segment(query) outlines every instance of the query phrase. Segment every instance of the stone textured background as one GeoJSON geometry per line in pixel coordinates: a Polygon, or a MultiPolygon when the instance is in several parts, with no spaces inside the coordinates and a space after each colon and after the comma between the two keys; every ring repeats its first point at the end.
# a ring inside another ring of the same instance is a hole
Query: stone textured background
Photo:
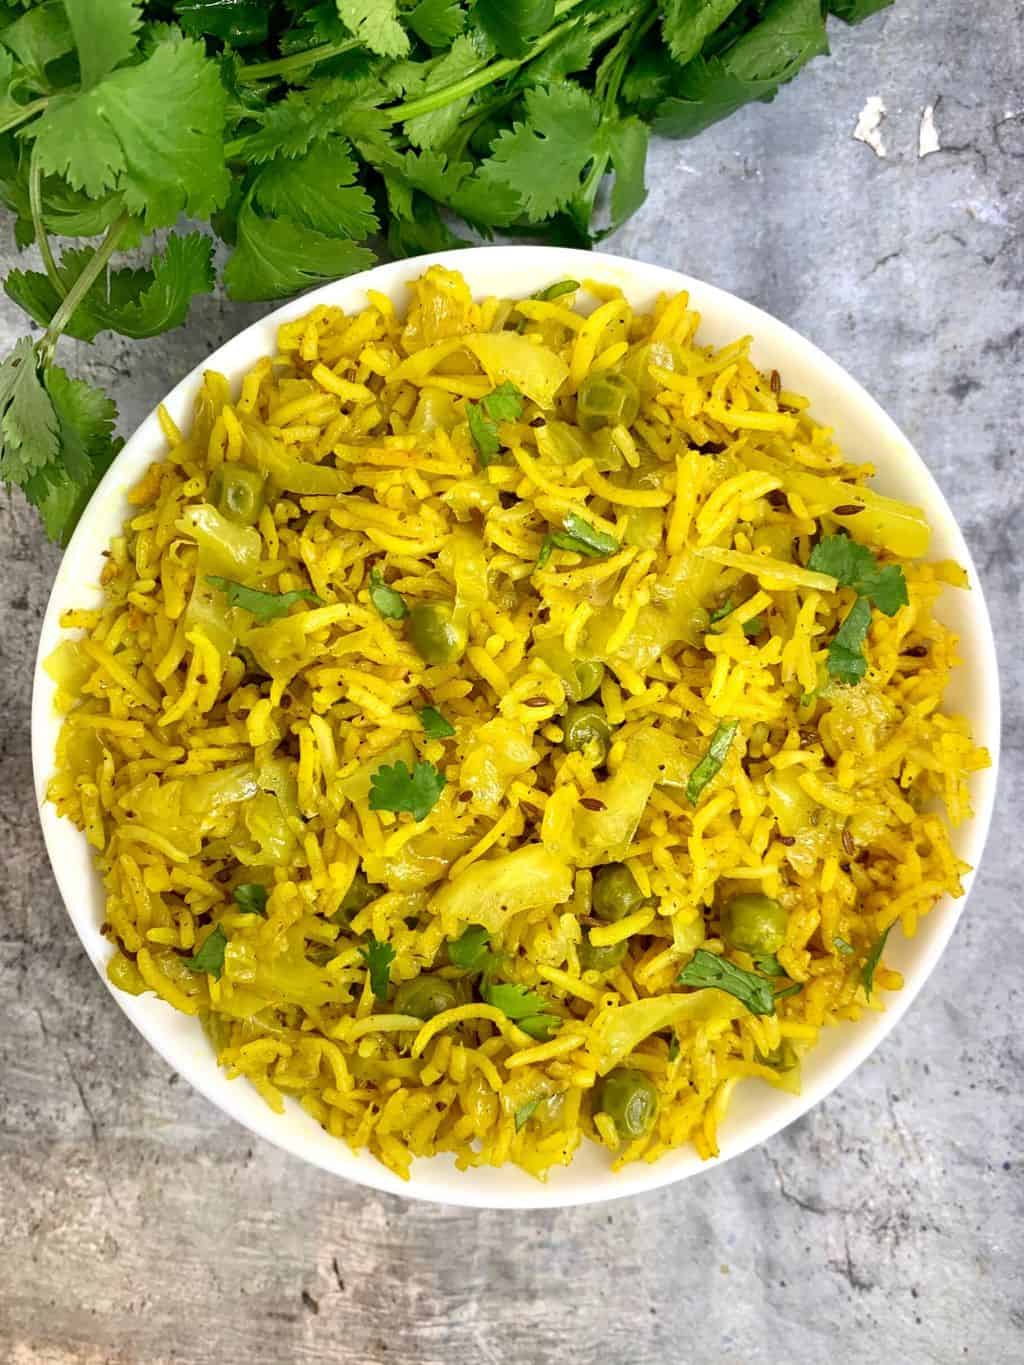
{"type": "MultiPolygon", "coordinates": [[[[4,576],[0,597],[0,837],[5,865],[0,897],[0,1359],[13,1365],[277,1365],[315,1361],[415,1365],[594,1362],[600,1365],[759,1362],[1007,1362],[1024,1359],[1021,1174],[1024,1067],[1020,1036],[1021,681],[1021,382],[1024,351],[1024,13],[1018,0],[904,0],[854,33],[835,25],[833,58],[815,63],[772,107],[754,106],[690,144],[655,144],[649,164],[650,201],[612,248],[687,270],[755,301],[819,343],[866,384],[926,455],[975,553],[1002,643],[1006,744],[999,813],[968,915],[908,1020],[838,1093],[761,1149],[677,1188],[600,1208],[518,1215],[417,1206],[341,1183],[256,1142],[176,1079],[113,1006],[73,936],[48,869],[34,810],[29,758],[29,690],[37,630],[58,556],[17,498],[0,497],[4,576]],[[885,160],[850,136],[868,94],[886,101],[885,160]],[[918,159],[919,116],[933,102],[943,150],[918,159]]],[[[68,346],[66,361],[115,392],[127,432],[175,381],[256,312],[207,299],[184,330],[154,342],[68,346]]],[[[21,314],[1,300],[2,347],[22,330],[21,314]]],[[[15,254],[5,229],[2,269],[15,254]]]]}

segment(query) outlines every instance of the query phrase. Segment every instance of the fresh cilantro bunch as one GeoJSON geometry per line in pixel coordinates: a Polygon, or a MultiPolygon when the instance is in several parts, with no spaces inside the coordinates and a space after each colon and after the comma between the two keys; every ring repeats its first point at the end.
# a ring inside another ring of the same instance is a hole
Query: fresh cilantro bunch
{"type": "MultiPolygon", "coordinates": [[[[449,0],[0,0],[0,200],[14,213],[16,241],[37,247],[43,269],[10,271],[4,290],[43,331],[19,341],[0,367],[0,482],[18,486],[38,509],[50,536],[63,543],[119,446],[113,401],[53,363],[61,335],[88,341],[109,330],[138,341],[184,323],[192,298],[215,287],[211,237],[200,231],[162,235],[186,217],[208,225],[229,249],[220,282],[234,300],[278,299],[369,266],[381,251],[407,256],[501,233],[589,245],[623,223],[645,199],[644,166],[649,130],[689,137],[751,100],[769,100],[812,56],[826,51],[825,11],[857,23],[887,0],[449,0]],[[149,264],[115,264],[115,257],[142,245],[149,264]]],[[[510,419],[499,401],[478,413],[483,460],[492,456],[497,422],[510,419]]]]}

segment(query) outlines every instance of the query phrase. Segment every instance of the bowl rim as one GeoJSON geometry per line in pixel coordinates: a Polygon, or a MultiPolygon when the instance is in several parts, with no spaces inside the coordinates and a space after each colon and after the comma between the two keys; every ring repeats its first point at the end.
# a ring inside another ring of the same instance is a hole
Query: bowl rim
{"type": "MultiPolygon", "coordinates": [[[[265,351],[265,332],[322,304],[341,304],[371,288],[389,294],[434,264],[474,273],[478,264],[489,276],[526,268],[538,277],[613,278],[628,291],[649,296],[660,290],[689,290],[706,316],[709,306],[746,317],[757,348],[786,346],[822,379],[824,387],[860,409],[879,435],[905,454],[935,530],[937,513],[973,588],[967,616],[974,620],[980,651],[968,663],[982,694],[974,737],[989,748],[992,764],[972,782],[974,817],[961,831],[972,870],[964,878],[964,893],[956,902],[945,896],[926,919],[932,931],[901,991],[887,995],[885,1009],[826,1033],[844,1035],[838,1059],[822,1065],[822,1074],[771,1114],[721,1138],[721,1156],[703,1163],[677,1150],[653,1164],[635,1163],[614,1174],[606,1166],[583,1180],[556,1176],[575,1167],[556,1168],[547,1184],[525,1177],[516,1167],[507,1183],[479,1178],[484,1167],[457,1172],[446,1158],[416,1159],[407,1183],[365,1153],[355,1154],[338,1138],[323,1151],[264,1105],[257,1109],[238,1099],[252,1088],[233,1086],[221,1069],[209,1070],[210,1056],[170,1043],[164,1026],[176,1012],[148,993],[137,998],[116,990],[104,971],[112,948],[102,936],[68,851],[85,847],[85,835],[57,816],[45,798],[58,722],[53,703],[54,685],[42,665],[60,637],[59,614],[87,592],[76,564],[95,561],[96,543],[105,543],[123,521],[126,470],[135,480],[160,449],[156,407],[139,425],[107,471],[74,532],[57,573],[42,622],[33,678],[31,733],[34,784],[48,856],[69,918],[104,985],[149,1044],[206,1099],[260,1137],[324,1170],[383,1192],[466,1207],[527,1209],[597,1203],[661,1188],[699,1173],[707,1173],[765,1141],[808,1112],[853,1073],[904,1017],[938,962],[969,899],[992,818],[998,775],[1001,711],[998,662],[989,612],[978,572],[953,513],[926,464],[892,418],[843,367],[785,323],[728,291],[677,271],[612,254],[542,246],[489,246],[434,253],[389,263],[319,287],[268,312],[216,348],[171,389],[162,401],[172,410],[191,397],[205,369],[221,369],[232,383],[265,351]]],[[[92,868],[94,901],[99,882],[92,868]]]]}

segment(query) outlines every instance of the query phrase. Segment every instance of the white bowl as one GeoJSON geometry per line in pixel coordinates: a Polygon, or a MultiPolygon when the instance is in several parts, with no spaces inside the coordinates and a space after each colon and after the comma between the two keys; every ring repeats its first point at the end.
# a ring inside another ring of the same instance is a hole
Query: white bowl
{"type": "MultiPolygon", "coordinates": [[[[54,686],[40,665],[62,638],[58,619],[65,609],[98,603],[101,554],[129,511],[125,493],[165,447],[155,412],[127,443],[95,494],[61,562],[43,623],[34,684],[32,730],[34,775],[47,851],[72,922],[97,971],[131,1021],[164,1059],[217,1106],[262,1137],[330,1172],[381,1190],[423,1199],[480,1207],[551,1207],[595,1202],[653,1189],[704,1171],[760,1143],[803,1114],[847,1077],[902,1018],[939,959],[966,902],[944,898],[925,919],[913,941],[893,935],[885,958],[906,977],[903,991],[886,995],[884,1013],[869,1012],[859,1022],[828,1029],[805,1061],[800,1097],[755,1084],[738,1087],[720,1134],[721,1157],[705,1164],[688,1148],[613,1174],[602,1149],[585,1143],[568,1168],[556,1168],[544,1184],[513,1167],[458,1172],[448,1157],[414,1161],[410,1182],[403,1182],[365,1152],[357,1154],[325,1132],[293,1101],[283,1116],[274,1114],[244,1079],[227,1080],[197,1022],[150,995],[133,997],[108,986],[105,967],[113,949],[100,932],[104,899],[84,836],[44,801],[60,722],[53,706],[54,686]]],[[[365,307],[368,286],[404,305],[407,284],[434,261],[462,271],[475,295],[524,296],[557,279],[591,277],[619,285],[635,305],[649,307],[658,292],[688,290],[702,317],[700,340],[720,345],[752,333],[754,359],[763,369],[779,368],[788,388],[810,396],[814,415],[834,429],[847,456],[877,465],[879,489],[923,507],[933,531],[931,555],[954,559],[968,569],[973,591],[945,593],[940,614],[960,635],[965,666],[955,673],[947,703],[970,718],[977,742],[988,745],[994,764],[972,782],[976,817],[954,835],[956,854],[977,868],[991,818],[996,782],[1000,709],[996,655],[989,616],[970,553],[937,484],[907,439],[873,399],[840,366],[775,318],[726,292],[670,270],[599,253],[527,245],[464,250],[390,264],[323,287],[284,306],[222,346],[175,387],[165,401],[178,426],[187,426],[203,369],[214,368],[234,381],[274,347],[278,325],[323,303],[352,311],[365,307]]]]}

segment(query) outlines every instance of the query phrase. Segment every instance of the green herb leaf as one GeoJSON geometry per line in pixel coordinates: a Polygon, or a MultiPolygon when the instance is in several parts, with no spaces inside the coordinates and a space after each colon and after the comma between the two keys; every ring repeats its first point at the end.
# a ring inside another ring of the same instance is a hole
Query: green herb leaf
{"type": "Polygon", "coordinates": [[[336,0],[338,14],[346,26],[369,50],[383,57],[402,57],[409,51],[409,39],[398,19],[398,9],[396,0],[336,0]]]}
{"type": "Polygon", "coordinates": [[[89,90],[135,51],[141,17],[138,6],[131,0],[63,0],[77,50],[82,90],[89,90]]]}
{"type": "Polygon", "coordinates": [[[371,990],[377,1000],[382,1001],[387,998],[390,980],[390,967],[396,956],[394,948],[388,943],[381,942],[371,937],[367,945],[361,946],[359,950],[361,958],[369,970],[371,990]]]}
{"type": "Polygon", "coordinates": [[[514,1117],[515,1131],[518,1133],[534,1114],[542,1101],[543,1097],[538,1097],[524,1103],[515,1112],[514,1117]]]}
{"type": "Polygon", "coordinates": [[[833,936],[833,944],[837,952],[844,956],[851,956],[855,951],[852,945],[840,936],[833,936]]]}
{"type": "Polygon", "coordinates": [[[863,652],[863,644],[870,626],[871,610],[867,599],[859,596],[840,626],[829,647],[827,662],[829,674],[840,682],[852,685],[859,683],[867,671],[867,660],[863,652]]]}
{"type": "Polygon", "coordinates": [[[324,281],[335,279],[368,268],[375,260],[373,253],[347,238],[331,237],[286,217],[264,218],[247,203],[240,210],[237,226],[237,244],[225,267],[223,277],[229,296],[242,301],[277,299],[324,281]]]}
{"type": "MultiPolygon", "coordinates": [[[[156,257],[150,269],[127,268],[101,275],[88,292],[63,330],[69,335],[91,343],[99,332],[110,330],[132,338],[149,338],[185,323],[192,296],[213,291],[212,240],[199,232],[182,236],[169,236],[164,253],[156,257]]],[[[45,273],[14,271],[7,274],[4,287],[7,294],[42,326],[47,327],[63,300],[45,273]]],[[[93,258],[93,250],[77,248],[63,252],[57,271],[66,294],[93,258]]]]}
{"type": "Polygon", "coordinates": [[[518,985],[485,981],[481,988],[481,994],[485,1002],[500,1010],[530,1036],[540,1041],[547,1041],[561,1023],[560,1017],[549,1013],[550,1005],[546,998],[518,985]]]}
{"type": "Polygon", "coordinates": [[[265,917],[268,898],[268,890],[266,886],[256,883],[250,883],[237,885],[233,892],[233,899],[243,912],[257,914],[265,917]]]}
{"type": "Polygon", "coordinates": [[[56,460],[59,450],[59,422],[38,370],[37,353],[30,339],[22,337],[0,366],[0,475],[4,482],[23,486],[29,478],[56,460]]]}
{"type": "Polygon", "coordinates": [[[763,975],[772,978],[784,977],[786,973],[779,963],[777,957],[771,954],[753,956],[754,968],[763,975]]]}
{"type": "Polygon", "coordinates": [[[466,412],[471,435],[481,467],[487,468],[497,457],[501,448],[498,427],[499,421],[515,421],[521,416],[524,402],[522,393],[509,380],[504,382],[482,398],[479,403],[466,403],[466,412]]]}
{"type": "Polygon", "coordinates": [[[383,765],[371,775],[370,809],[411,813],[417,822],[424,820],[439,799],[446,784],[446,778],[432,763],[417,761],[411,771],[403,761],[390,765],[383,765]]]}
{"type": "Polygon", "coordinates": [[[563,523],[566,532],[576,541],[585,546],[588,553],[595,557],[599,557],[617,553],[621,547],[619,541],[613,536],[596,528],[582,517],[571,511],[564,516],[563,523]]]}
{"type": "Polygon", "coordinates": [[[343,137],[330,137],[319,141],[303,155],[288,159],[276,159],[260,170],[253,183],[253,200],[268,213],[286,220],[290,219],[332,239],[363,238],[379,230],[379,222],[370,195],[357,181],[357,167],[348,142],[343,137]]]}
{"type": "Polygon", "coordinates": [[[206,938],[202,945],[192,957],[184,959],[185,966],[190,970],[197,973],[208,973],[219,981],[223,971],[225,952],[228,940],[223,928],[218,924],[206,938]]]}
{"type": "Polygon", "coordinates": [[[402,620],[408,615],[408,608],[400,593],[385,583],[378,569],[374,568],[370,572],[369,589],[370,599],[380,616],[387,619],[402,620]]]}
{"type": "Polygon", "coordinates": [[[866,598],[890,617],[910,601],[902,568],[897,565],[881,566],[871,550],[841,533],[823,538],[814,548],[808,562],[808,568],[835,577],[840,584],[854,589],[860,597],[866,598]]]}
{"type": "Polygon", "coordinates": [[[714,988],[724,991],[742,1002],[753,1015],[774,1015],[774,995],[768,982],[762,976],[741,969],[728,960],[702,949],[697,949],[692,959],[676,979],[680,984],[696,988],[714,988]]]}
{"type": "Polygon", "coordinates": [[[728,617],[735,608],[735,604],[730,596],[723,603],[710,614],[709,619],[709,625],[714,625],[728,617]]]}
{"type": "Polygon", "coordinates": [[[868,17],[891,5],[894,0],[828,0],[827,9],[850,25],[858,24],[868,17]]]}
{"type": "Polygon", "coordinates": [[[468,971],[482,970],[494,957],[489,950],[490,934],[485,927],[478,925],[469,925],[457,939],[448,941],[448,956],[453,965],[468,971]]]}
{"type": "Polygon", "coordinates": [[[74,188],[96,197],[113,188],[121,189],[126,210],[140,218],[147,230],[172,225],[181,213],[206,218],[226,200],[230,184],[222,148],[227,97],[215,63],[207,60],[203,45],[165,27],[147,59],[113,72],[87,92],[56,97],[37,122],[35,147],[43,173],[64,176],[74,188]]]}
{"type": "Polygon", "coordinates": [[[685,790],[690,803],[695,805],[704,789],[722,768],[739,726],[739,721],[724,721],[718,725],[710,741],[706,753],[689,774],[685,790]]]}
{"type": "Polygon", "coordinates": [[[54,0],[28,10],[3,30],[0,40],[18,59],[25,69],[26,77],[35,90],[46,91],[50,88],[46,72],[47,66],[74,50],[74,41],[64,5],[54,0]]]}
{"type": "Polygon", "coordinates": [[[424,734],[430,739],[442,739],[450,737],[456,733],[454,728],[438,709],[432,706],[427,706],[418,712],[424,734]]]}
{"type": "Polygon", "coordinates": [[[679,1057],[681,1050],[678,1035],[673,1031],[669,1040],[668,1049],[668,1061],[674,1061],[679,1057]]]}
{"type": "Polygon", "coordinates": [[[523,57],[537,37],[551,26],[555,11],[554,0],[477,0],[473,17],[503,57],[523,57]]]}
{"type": "Polygon", "coordinates": [[[238,606],[248,611],[262,624],[286,615],[295,602],[304,600],[316,605],[322,605],[321,599],[309,589],[294,590],[283,593],[271,593],[247,587],[241,583],[218,576],[207,575],[205,581],[226,594],[230,606],[238,606]]]}
{"type": "Polygon", "coordinates": [[[875,971],[881,959],[887,939],[891,931],[891,924],[877,940],[870,951],[861,971],[861,982],[865,991],[866,998],[870,1001],[873,989],[875,971]]]}
{"type": "Polygon", "coordinates": [[[406,17],[407,26],[429,47],[441,48],[450,44],[462,31],[465,25],[466,15],[459,0],[422,0],[406,17]]]}
{"type": "Polygon", "coordinates": [[[705,42],[724,22],[737,7],[741,0],[665,0],[662,9],[662,31],[672,57],[679,65],[684,65],[699,54],[705,42]]]}

